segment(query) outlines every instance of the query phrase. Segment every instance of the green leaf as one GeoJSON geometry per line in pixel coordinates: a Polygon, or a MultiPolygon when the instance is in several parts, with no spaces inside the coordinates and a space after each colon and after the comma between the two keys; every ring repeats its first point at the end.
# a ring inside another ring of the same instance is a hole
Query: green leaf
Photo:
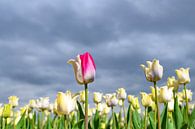
{"type": "Polygon", "coordinates": [[[110,117],[106,125],[106,129],[110,129],[111,128],[110,124],[111,124],[112,117],[110,117]]]}
{"type": "Polygon", "coordinates": [[[178,100],[177,96],[174,101],[174,112],[173,113],[175,124],[176,129],[181,129],[183,122],[183,118],[182,113],[179,107],[178,100]]]}
{"type": "Polygon", "coordinates": [[[84,119],[85,117],[81,104],[80,105],[79,101],[77,101],[77,105],[79,110],[79,119],[84,119]]]}
{"type": "Polygon", "coordinates": [[[135,129],[140,129],[141,127],[141,119],[139,114],[136,109],[135,111],[133,111],[132,115],[132,119],[133,125],[135,129]]]}
{"type": "Polygon", "coordinates": [[[119,129],[119,122],[117,118],[116,113],[114,113],[114,120],[116,129],[119,129]]]}
{"type": "Polygon", "coordinates": [[[167,117],[168,113],[167,115],[168,111],[167,113],[168,108],[168,104],[166,104],[163,111],[161,115],[161,128],[163,129],[167,129],[167,124],[168,120],[167,117]]]}
{"type": "Polygon", "coordinates": [[[93,123],[94,129],[99,129],[99,124],[100,126],[99,122],[100,124],[99,119],[99,113],[96,109],[95,117],[94,115],[93,123]]]}
{"type": "Polygon", "coordinates": [[[17,129],[23,128],[24,127],[26,123],[25,124],[25,119],[26,111],[24,111],[24,114],[23,112],[22,116],[16,126],[17,129]]]}
{"type": "Polygon", "coordinates": [[[156,125],[154,121],[155,113],[156,112],[151,111],[150,113],[149,111],[149,115],[150,127],[151,129],[155,129],[156,125]]]}
{"type": "MultiPolygon", "coordinates": [[[[174,124],[172,120],[170,119],[168,119],[167,122],[167,129],[175,129],[174,126],[174,124]]],[[[163,129],[163,128],[162,127],[162,129],[163,129]]]]}
{"type": "Polygon", "coordinates": [[[189,123],[189,127],[193,129],[195,128],[195,108],[194,108],[190,116],[189,123]]]}

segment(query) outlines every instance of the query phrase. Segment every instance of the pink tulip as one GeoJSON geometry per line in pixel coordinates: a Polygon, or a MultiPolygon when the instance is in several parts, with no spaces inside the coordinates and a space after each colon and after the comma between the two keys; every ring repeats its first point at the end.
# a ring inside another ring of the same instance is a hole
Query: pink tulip
{"type": "Polygon", "coordinates": [[[75,73],[75,77],[78,83],[81,84],[87,84],[93,82],[94,80],[96,69],[96,67],[93,59],[91,55],[89,55],[91,54],[87,52],[83,54],[77,56],[76,59],[70,59],[68,62],[68,63],[73,65],[74,73],[75,73]]]}

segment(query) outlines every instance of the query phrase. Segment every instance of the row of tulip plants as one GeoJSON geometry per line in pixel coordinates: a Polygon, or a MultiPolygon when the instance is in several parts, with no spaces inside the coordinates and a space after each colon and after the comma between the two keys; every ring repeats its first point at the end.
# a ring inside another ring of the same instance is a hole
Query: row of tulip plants
{"type": "Polygon", "coordinates": [[[96,67],[93,59],[89,52],[79,55],[74,59],[68,60],[68,64],[72,64],[76,80],[79,84],[84,86],[84,90],[74,93],[70,91],[62,92],[58,92],[54,103],[50,103],[49,97],[42,97],[38,99],[33,99],[29,101],[29,103],[22,107],[19,107],[19,98],[16,96],[12,96],[8,97],[9,102],[4,104],[0,104],[0,129],[195,129],[195,110],[194,105],[192,102],[192,93],[189,88],[190,79],[189,68],[185,68],[175,69],[176,77],[172,76],[168,78],[165,86],[160,86],[156,83],[163,78],[163,67],[159,64],[159,60],[147,61],[147,66],[143,65],[140,65],[144,72],[147,81],[151,82],[151,93],[140,92],[140,97],[131,94],[127,94],[124,88],[117,89],[116,92],[104,94],[99,92],[93,92],[93,99],[94,104],[89,105],[88,100],[89,100],[88,95],[89,94],[88,85],[94,81],[96,71],[96,67]]]}

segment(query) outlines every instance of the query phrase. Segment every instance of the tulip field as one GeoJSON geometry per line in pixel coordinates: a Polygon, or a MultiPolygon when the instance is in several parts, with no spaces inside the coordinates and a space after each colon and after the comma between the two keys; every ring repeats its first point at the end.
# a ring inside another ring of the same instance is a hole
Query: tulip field
{"type": "Polygon", "coordinates": [[[119,88],[113,93],[109,93],[93,92],[93,98],[88,98],[89,91],[88,87],[91,83],[95,83],[96,66],[92,56],[87,51],[86,53],[79,55],[74,59],[70,59],[67,63],[73,66],[73,71],[75,75],[75,79],[78,83],[78,85],[83,85],[83,90],[75,93],[69,91],[56,93],[56,98],[54,102],[50,102],[49,97],[44,97],[30,100],[26,105],[21,107],[19,98],[16,96],[12,96],[8,97],[9,103],[0,104],[0,129],[195,129],[195,110],[192,98],[192,94],[190,82],[190,68],[180,68],[175,70],[175,76],[169,76],[164,86],[160,86],[157,82],[163,78],[163,66],[159,64],[159,60],[148,61],[146,62],[147,66],[141,63],[140,68],[143,69],[143,76],[147,81],[151,82],[151,86],[147,86],[152,90],[149,94],[140,90],[140,94],[136,96],[132,93],[127,93],[124,88],[119,88]],[[88,103],[89,100],[93,100],[94,103],[88,103]]]}

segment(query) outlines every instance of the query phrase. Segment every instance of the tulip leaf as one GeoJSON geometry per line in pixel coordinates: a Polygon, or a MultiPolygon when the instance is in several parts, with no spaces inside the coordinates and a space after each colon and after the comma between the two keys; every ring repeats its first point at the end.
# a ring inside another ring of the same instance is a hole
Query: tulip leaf
{"type": "Polygon", "coordinates": [[[110,117],[106,125],[106,129],[110,129],[111,127],[110,123],[111,124],[112,117],[110,117]]]}
{"type": "Polygon", "coordinates": [[[168,109],[168,104],[166,104],[163,111],[161,115],[161,128],[163,129],[167,129],[167,124],[168,120],[167,117],[168,113],[167,115],[168,111],[167,113],[168,109]]]}
{"type": "Polygon", "coordinates": [[[99,129],[99,113],[96,109],[96,111],[93,121],[94,129],[99,129]]]}
{"type": "Polygon", "coordinates": [[[195,128],[195,108],[194,108],[190,116],[189,123],[189,127],[191,128],[195,128]]]}
{"type": "Polygon", "coordinates": [[[79,110],[79,119],[84,119],[85,117],[81,104],[80,105],[79,101],[77,101],[77,105],[79,110]]]}
{"type": "Polygon", "coordinates": [[[25,120],[26,111],[25,110],[21,117],[19,121],[16,126],[17,129],[23,128],[24,126],[25,123],[26,125],[25,120]]]}
{"type": "Polygon", "coordinates": [[[133,111],[132,115],[132,119],[133,125],[135,129],[140,129],[141,127],[141,119],[139,114],[136,109],[135,111],[133,111]]]}
{"type": "Polygon", "coordinates": [[[151,111],[150,113],[149,111],[149,115],[150,127],[152,129],[156,129],[156,125],[154,121],[155,113],[156,112],[151,111]]]}
{"type": "Polygon", "coordinates": [[[115,129],[119,129],[119,122],[117,118],[116,113],[114,113],[114,119],[115,125],[113,125],[117,128],[115,129]]]}
{"type": "MultiPolygon", "coordinates": [[[[167,122],[167,129],[175,129],[173,121],[170,119],[168,119],[167,122]]],[[[163,127],[162,129],[164,129],[163,127]]]]}
{"type": "Polygon", "coordinates": [[[183,122],[183,118],[182,113],[179,107],[178,100],[177,96],[174,101],[174,112],[173,113],[175,124],[176,129],[181,129],[183,122]]]}

